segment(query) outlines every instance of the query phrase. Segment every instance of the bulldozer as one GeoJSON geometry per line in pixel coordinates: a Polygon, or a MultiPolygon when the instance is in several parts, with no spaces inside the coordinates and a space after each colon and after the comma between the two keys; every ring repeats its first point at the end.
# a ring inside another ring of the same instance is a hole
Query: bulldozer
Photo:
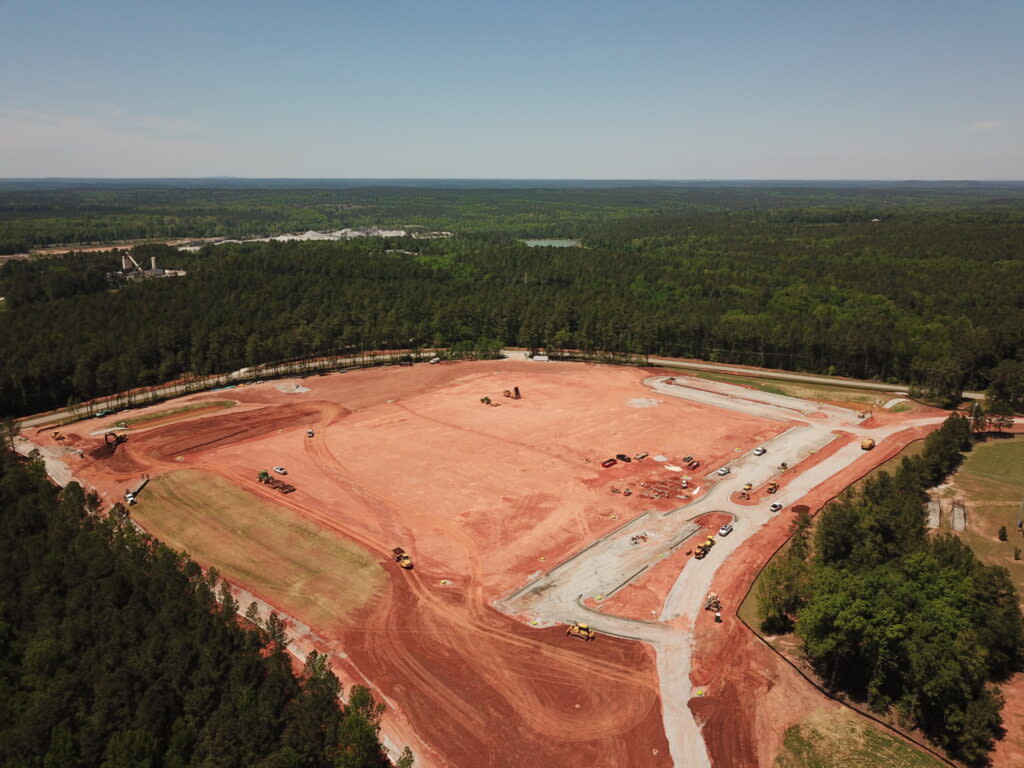
{"type": "Polygon", "coordinates": [[[588,642],[596,639],[597,634],[588,624],[581,622],[575,622],[567,627],[566,636],[578,638],[588,642]]]}
{"type": "Polygon", "coordinates": [[[413,564],[409,555],[401,547],[397,547],[392,550],[392,555],[395,562],[402,568],[408,570],[413,569],[413,564]]]}
{"type": "Polygon", "coordinates": [[[776,493],[779,488],[779,483],[774,481],[773,481],[768,484],[767,489],[767,493],[772,494],[776,493]]]}

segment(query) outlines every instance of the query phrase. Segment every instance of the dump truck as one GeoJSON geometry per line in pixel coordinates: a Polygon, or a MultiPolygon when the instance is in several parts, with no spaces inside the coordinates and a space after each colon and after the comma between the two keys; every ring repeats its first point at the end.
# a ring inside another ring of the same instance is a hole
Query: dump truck
{"type": "Polygon", "coordinates": [[[392,550],[392,555],[395,562],[401,567],[408,570],[413,568],[413,564],[409,555],[401,547],[397,547],[392,550]]]}
{"type": "Polygon", "coordinates": [[[575,622],[568,626],[566,634],[568,636],[575,637],[589,642],[596,638],[596,632],[585,623],[581,622],[575,622]]]}
{"type": "Polygon", "coordinates": [[[874,439],[866,438],[861,441],[861,450],[870,450],[874,448],[876,444],[874,439]]]}

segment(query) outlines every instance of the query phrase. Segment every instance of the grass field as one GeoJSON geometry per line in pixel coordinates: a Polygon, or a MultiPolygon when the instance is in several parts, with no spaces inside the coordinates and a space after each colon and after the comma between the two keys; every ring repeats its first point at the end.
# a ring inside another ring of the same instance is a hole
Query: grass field
{"type": "Polygon", "coordinates": [[[1024,593],[1024,562],[1013,559],[1014,547],[1024,548],[1024,536],[1016,532],[1016,523],[1024,493],[1024,437],[1008,438],[992,438],[974,447],[941,495],[944,506],[948,506],[954,497],[961,497],[968,507],[967,529],[962,536],[980,558],[988,564],[1003,565],[1009,569],[1019,592],[1024,593]],[[998,528],[1003,525],[1008,529],[1008,542],[998,541],[998,528]]]}
{"type": "Polygon", "coordinates": [[[219,400],[217,401],[205,401],[167,410],[150,413],[145,415],[123,420],[117,422],[117,426],[124,428],[130,428],[135,426],[144,425],[148,422],[164,419],[173,416],[199,410],[212,410],[234,407],[237,402],[230,400],[219,400]]]}
{"type": "Polygon", "coordinates": [[[373,554],[300,518],[289,509],[263,501],[217,476],[194,470],[185,470],[156,478],[148,484],[131,510],[132,517],[152,534],[174,548],[189,552],[201,565],[215,564],[227,581],[242,581],[254,592],[302,621],[323,628],[366,602],[386,578],[373,554]]]}
{"type": "Polygon", "coordinates": [[[786,731],[782,750],[774,764],[774,768],[942,768],[945,764],[846,710],[831,709],[818,711],[786,731]]]}
{"type": "MultiPolygon", "coordinates": [[[[893,394],[874,390],[847,388],[841,386],[821,385],[760,378],[752,376],[729,375],[710,372],[701,372],[696,375],[701,378],[749,387],[771,394],[783,395],[817,401],[855,403],[870,407],[877,401],[883,404],[895,398],[893,394]]],[[[898,404],[891,410],[899,412],[909,410],[914,406],[912,402],[898,404]]]]}

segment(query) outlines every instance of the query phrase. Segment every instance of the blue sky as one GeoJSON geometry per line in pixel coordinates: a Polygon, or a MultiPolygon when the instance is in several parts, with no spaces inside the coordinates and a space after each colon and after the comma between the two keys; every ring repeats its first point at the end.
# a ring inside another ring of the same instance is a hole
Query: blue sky
{"type": "Polygon", "coordinates": [[[0,176],[156,176],[524,178],[729,178],[1024,179],[1024,1],[986,2],[656,2],[298,2],[63,2],[0,0],[0,176]]]}

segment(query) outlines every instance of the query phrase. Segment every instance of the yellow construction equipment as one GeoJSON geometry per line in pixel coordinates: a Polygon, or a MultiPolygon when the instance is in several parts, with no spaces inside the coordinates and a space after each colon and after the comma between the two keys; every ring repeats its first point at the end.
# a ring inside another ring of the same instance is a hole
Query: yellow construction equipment
{"type": "Polygon", "coordinates": [[[772,494],[776,493],[779,488],[779,483],[774,481],[773,481],[768,484],[767,489],[767,493],[772,494]]]}
{"type": "Polygon", "coordinates": [[[575,637],[589,642],[596,638],[596,632],[585,623],[581,622],[576,622],[568,626],[566,634],[568,636],[575,637]]]}
{"type": "Polygon", "coordinates": [[[695,548],[695,555],[696,559],[703,559],[709,552],[715,543],[713,536],[708,536],[706,541],[695,548]]]}
{"type": "Polygon", "coordinates": [[[409,555],[400,547],[396,547],[392,551],[394,561],[401,567],[408,570],[413,568],[413,564],[409,555]]]}
{"type": "Polygon", "coordinates": [[[876,444],[874,439],[867,438],[861,441],[861,450],[870,450],[874,448],[876,444]]]}
{"type": "Polygon", "coordinates": [[[52,436],[55,441],[64,441],[65,437],[60,431],[55,430],[52,436]]]}
{"type": "Polygon", "coordinates": [[[753,488],[752,483],[747,482],[743,487],[743,491],[745,491],[749,492],[753,488]]]}

